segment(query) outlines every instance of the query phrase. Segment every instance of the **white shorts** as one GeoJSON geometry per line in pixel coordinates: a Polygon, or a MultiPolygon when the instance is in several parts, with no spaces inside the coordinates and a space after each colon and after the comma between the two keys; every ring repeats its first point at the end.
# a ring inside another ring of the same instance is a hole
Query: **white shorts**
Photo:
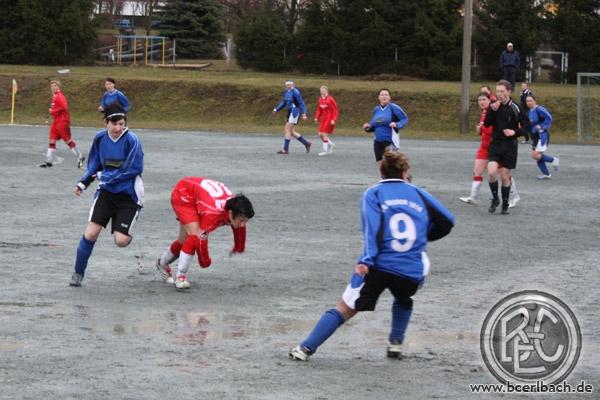
{"type": "Polygon", "coordinates": [[[543,152],[547,151],[548,141],[548,133],[544,132],[544,133],[539,134],[539,138],[537,140],[533,149],[534,150],[538,152],[543,152]]]}
{"type": "Polygon", "coordinates": [[[296,108],[294,108],[288,111],[288,123],[293,124],[295,124],[294,125],[298,123],[299,115],[300,117],[300,111],[296,108]]]}

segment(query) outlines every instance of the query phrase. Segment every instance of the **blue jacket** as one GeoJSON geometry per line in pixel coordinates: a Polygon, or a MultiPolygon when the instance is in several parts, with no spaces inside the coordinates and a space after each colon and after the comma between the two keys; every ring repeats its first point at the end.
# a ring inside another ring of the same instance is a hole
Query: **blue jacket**
{"type": "Polygon", "coordinates": [[[374,131],[375,141],[382,142],[386,141],[391,143],[392,139],[392,128],[389,126],[392,121],[396,122],[397,130],[404,128],[408,122],[408,117],[405,111],[401,107],[394,103],[390,103],[382,108],[380,104],[374,108],[371,119],[369,122],[370,127],[370,131],[374,131]]]}
{"type": "Polygon", "coordinates": [[[421,282],[429,270],[429,262],[426,252],[427,242],[439,239],[448,234],[454,225],[454,217],[450,211],[431,195],[424,190],[398,179],[384,179],[364,192],[361,202],[361,215],[363,234],[363,251],[357,261],[374,269],[410,279],[416,282],[421,282]]]}
{"type": "Polygon", "coordinates": [[[294,114],[299,111],[300,114],[307,114],[307,110],[301,94],[300,90],[294,87],[290,90],[286,89],[283,93],[283,98],[280,103],[276,106],[275,111],[277,112],[285,108],[294,114]]]}
{"type": "Polygon", "coordinates": [[[544,106],[538,105],[529,111],[529,119],[531,126],[531,133],[547,133],[552,124],[552,116],[548,110],[544,106]],[[541,128],[541,131],[537,129],[538,124],[541,128]]]}
{"type": "Polygon", "coordinates": [[[129,195],[135,202],[141,206],[143,201],[143,184],[141,180],[141,174],[143,170],[143,152],[141,143],[137,136],[126,128],[122,135],[116,140],[112,139],[106,129],[98,132],[95,136],[88,157],[87,170],[81,178],[77,186],[84,190],[97,178],[99,179],[98,191],[103,190],[113,193],[124,193],[129,195]]]}
{"type": "Polygon", "coordinates": [[[114,90],[113,92],[106,91],[103,95],[101,100],[101,104],[104,109],[107,109],[111,104],[118,103],[123,109],[126,114],[129,110],[129,103],[128,99],[122,92],[118,90],[114,90]]]}
{"type": "Polygon", "coordinates": [[[513,52],[507,52],[509,51],[505,50],[501,53],[500,60],[500,66],[501,68],[506,67],[511,67],[518,68],[519,66],[520,60],[518,52],[515,50],[511,51],[513,52]]]}

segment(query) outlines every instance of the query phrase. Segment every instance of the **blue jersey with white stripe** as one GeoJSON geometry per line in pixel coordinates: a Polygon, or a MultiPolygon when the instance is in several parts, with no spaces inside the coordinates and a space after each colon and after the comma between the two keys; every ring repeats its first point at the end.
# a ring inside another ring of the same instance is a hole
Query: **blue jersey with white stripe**
{"type": "Polygon", "coordinates": [[[375,141],[382,142],[386,141],[391,143],[392,139],[392,128],[389,126],[391,122],[396,122],[396,129],[398,130],[404,128],[408,122],[408,117],[405,111],[398,105],[394,103],[390,103],[383,107],[379,105],[374,108],[371,119],[369,123],[370,127],[374,130],[375,141]]]}
{"type": "Polygon", "coordinates": [[[295,87],[290,90],[286,89],[283,93],[283,98],[280,103],[276,106],[275,111],[277,112],[285,108],[291,112],[298,110],[300,114],[307,114],[307,110],[300,91],[295,87]]]}
{"type": "Polygon", "coordinates": [[[386,179],[364,192],[361,202],[361,214],[363,234],[363,251],[358,259],[358,263],[365,264],[371,268],[407,278],[417,282],[422,281],[429,269],[429,262],[426,252],[427,242],[441,238],[448,234],[454,225],[454,217],[450,211],[426,191],[399,179],[386,179]]]}
{"type": "Polygon", "coordinates": [[[528,115],[531,126],[532,133],[547,133],[552,124],[552,116],[548,110],[544,106],[538,105],[530,110],[528,115]],[[538,128],[538,124],[539,126],[541,129],[538,128]]]}
{"type": "Polygon", "coordinates": [[[98,190],[105,190],[112,193],[122,193],[127,194],[137,203],[141,205],[143,194],[143,186],[141,180],[141,174],[143,170],[143,152],[141,143],[137,136],[126,128],[120,137],[115,140],[111,137],[106,129],[98,132],[95,136],[88,157],[87,170],[79,181],[86,187],[98,176],[99,181],[98,190]]]}
{"type": "Polygon", "coordinates": [[[103,94],[101,101],[102,108],[106,109],[113,104],[117,104],[121,106],[126,114],[129,110],[129,103],[128,99],[120,90],[115,90],[111,92],[107,91],[103,94]]]}

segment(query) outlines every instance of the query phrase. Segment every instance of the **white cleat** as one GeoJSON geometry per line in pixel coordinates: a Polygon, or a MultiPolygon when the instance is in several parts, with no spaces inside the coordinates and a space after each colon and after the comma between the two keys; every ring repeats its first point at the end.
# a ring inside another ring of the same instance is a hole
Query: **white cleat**
{"type": "Polygon", "coordinates": [[[77,166],[79,170],[80,169],[84,166],[85,156],[82,156],[78,158],[78,162],[77,166]]]}
{"type": "Polygon", "coordinates": [[[168,283],[174,284],[174,280],[172,276],[172,271],[169,265],[162,267],[160,264],[160,257],[155,264],[155,266],[161,275],[162,279],[168,283]]]}
{"type": "Polygon", "coordinates": [[[308,361],[309,358],[312,353],[307,349],[299,345],[294,348],[290,350],[288,354],[290,359],[300,361],[308,361]]]}
{"type": "Polygon", "coordinates": [[[390,358],[394,358],[401,359],[402,357],[402,352],[401,354],[402,347],[402,343],[398,341],[393,341],[391,342],[390,342],[387,348],[387,357],[390,358]]]}
{"type": "Polygon", "coordinates": [[[514,197],[510,199],[509,198],[509,203],[508,207],[510,208],[514,208],[520,200],[520,197],[514,197]]]}
{"type": "Polygon", "coordinates": [[[551,164],[556,172],[557,171],[558,171],[560,162],[558,157],[554,157],[554,158],[551,164]]]}
{"type": "Polygon", "coordinates": [[[324,156],[329,154],[331,153],[327,152],[323,151],[323,152],[318,153],[318,156],[324,156]]]}
{"type": "Polygon", "coordinates": [[[547,175],[543,175],[537,176],[538,181],[539,180],[542,180],[551,179],[551,175],[549,174],[547,175]]]}
{"type": "Polygon", "coordinates": [[[187,279],[186,275],[182,274],[180,274],[175,281],[175,285],[176,289],[181,290],[189,289],[190,288],[190,284],[188,280],[187,279]]]}
{"type": "Polygon", "coordinates": [[[465,203],[475,205],[479,204],[477,203],[479,202],[475,199],[469,196],[470,197],[460,197],[459,199],[465,203]]]}

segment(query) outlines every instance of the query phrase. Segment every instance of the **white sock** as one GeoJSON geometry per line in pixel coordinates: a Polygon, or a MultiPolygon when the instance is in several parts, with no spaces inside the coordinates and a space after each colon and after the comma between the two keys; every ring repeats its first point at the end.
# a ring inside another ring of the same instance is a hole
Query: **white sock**
{"type": "Polygon", "coordinates": [[[81,153],[78,147],[76,146],[72,148],[71,147],[71,151],[79,158],[81,158],[81,153]]]}
{"type": "Polygon", "coordinates": [[[516,183],[513,177],[511,175],[511,186],[510,197],[512,198],[516,198],[520,197],[517,190],[516,183]]]}
{"type": "Polygon", "coordinates": [[[182,251],[180,253],[179,260],[177,266],[177,272],[176,276],[178,276],[182,274],[186,274],[192,260],[193,260],[194,256],[193,254],[188,254],[182,251]]]}
{"type": "Polygon", "coordinates": [[[170,249],[169,247],[168,249],[163,252],[160,257],[159,261],[159,265],[164,268],[165,267],[175,261],[178,257],[173,254],[170,249]]]}
{"type": "Polygon", "coordinates": [[[52,163],[54,158],[54,154],[56,150],[52,148],[48,148],[47,151],[46,160],[48,163],[52,163]]]}
{"type": "Polygon", "coordinates": [[[477,199],[480,189],[482,181],[477,181],[473,180],[472,183],[471,192],[470,197],[473,199],[477,199]]]}
{"type": "Polygon", "coordinates": [[[322,143],[323,149],[324,152],[328,152],[329,148],[329,142],[324,142],[322,143]]]}

